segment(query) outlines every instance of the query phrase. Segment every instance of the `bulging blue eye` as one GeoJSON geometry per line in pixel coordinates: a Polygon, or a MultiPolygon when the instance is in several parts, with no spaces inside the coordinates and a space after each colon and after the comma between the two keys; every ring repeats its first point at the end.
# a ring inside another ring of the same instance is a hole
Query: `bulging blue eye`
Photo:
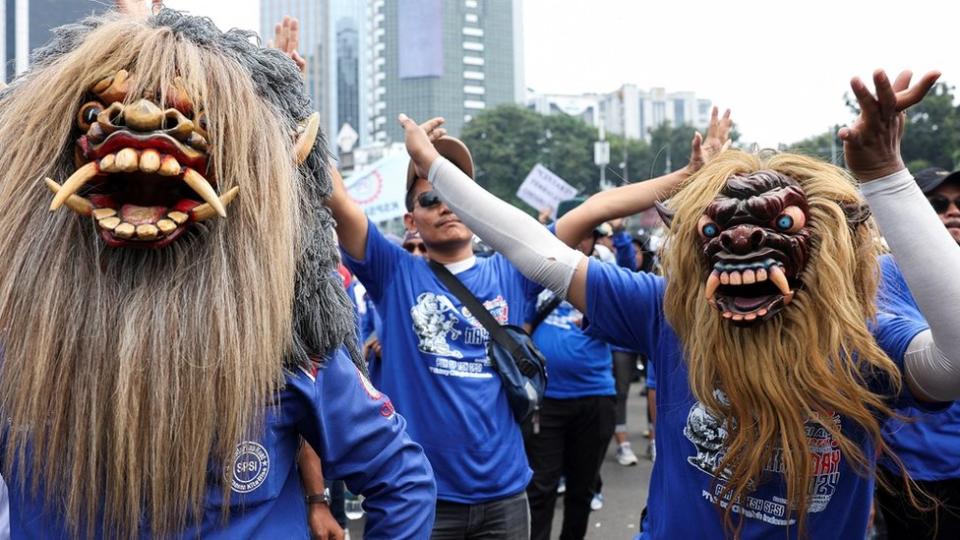
{"type": "Polygon", "coordinates": [[[702,228],[702,232],[704,236],[708,238],[713,238],[719,235],[719,229],[717,225],[712,223],[707,223],[702,228]]]}
{"type": "Polygon", "coordinates": [[[788,215],[782,215],[777,219],[776,224],[777,228],[783,231],[789,230],[794,226],[794,221],[792,217],[788,215]]]}

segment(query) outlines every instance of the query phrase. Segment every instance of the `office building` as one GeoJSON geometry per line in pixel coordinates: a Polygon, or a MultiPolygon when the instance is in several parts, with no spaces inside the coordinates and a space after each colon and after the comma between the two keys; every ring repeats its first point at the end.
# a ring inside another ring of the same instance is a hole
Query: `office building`
{"type": "Polygon", "coordinates": [[[521,0],[371,0],[372,69],[370,73],[372,131],[376,142],[402,141],[402,132],[395,119],[401,111],[418,120],[443,115],[449,133],[459,135],[465,123],[484,110],[505,103],[522,103],[524,98],[521,0]]]}
{"type": "Polygon", "coordinates": [[[95,2],[91,0],[0,0],[0,60],[2,64],[0,71],[0,82],[7,83],[28,69],[31,52],[49,42],[53,38],[52,28],[77,21],[96,12],[103,12],[110,4],[106,2],[95,2]]]}
{"type": "Polygon", "coordinates": [[[607,132],[626,136],[635,139],[649,140],[651,131],[666,123],[674,126],[691,125],[700,130],[708,128],[712,104],[710,100],[698,98],[694,92],[667,92],[664,88],[656,87],[644,91],[632,84],[625,84],[621,88],[606,94],[561,95],[557,94],[531,94],[527,99],[527,106],[542,114],[553,114],[562,113],[577,117],[589,124],[598,127],[603,123],[607,132]]]}

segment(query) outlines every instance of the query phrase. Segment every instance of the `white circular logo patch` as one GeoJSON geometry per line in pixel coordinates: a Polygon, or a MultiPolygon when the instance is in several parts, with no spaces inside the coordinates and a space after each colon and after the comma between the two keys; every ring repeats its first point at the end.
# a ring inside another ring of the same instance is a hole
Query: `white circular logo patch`
{"type": "Polygon", "coordinates": [[[243,494],[251,492],[261,486],[266,479],[270,468],[270,460],[267,451],[261,444],[251,441],[246,441],[238,444],[232,469],[231,487],[233,491],[243,494]]]}

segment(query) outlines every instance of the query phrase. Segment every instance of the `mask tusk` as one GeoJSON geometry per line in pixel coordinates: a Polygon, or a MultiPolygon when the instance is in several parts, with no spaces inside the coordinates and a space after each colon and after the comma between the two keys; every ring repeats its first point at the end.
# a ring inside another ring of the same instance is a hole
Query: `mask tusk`
{"type": "Polygon", "coordinates": [[[303,164],[306,159],[312,150],[315,144],[319,130],[319,122],[320,118],[318,112],[314,112],[306,120],[303,124],[304,127],[295,144],[295,154],[298,165],[303,164]]]}
{"type": "Polygon", "coordinates": [[[58,209],[73,195],[89,181],[99,174],[100,170],[98,161],[93,161],[76,170],[65,182],[56,194],[50,206],[50,210],[54,211],[58,209]]]}
{"type": "MultiPolygon", "coordinates": [[[[65,201],[66,206],[78,214],[85,216],[89,216],[93,211],[93,205],[88,199],[75,195],[70,195],[65,201]]],[[[52,193],[57,194],[61,189],[61,185],[49,178],[45,178],[45,183],[52,193]]]]}
{"type": "MultiPolygon", "coordinates": [[[[191,221],[198,222],[213,218],[217,215],[217,211],[209,204],[206,203],[196,207],[190,211],[191,221]]],[[[235,199],[239,192],[239,187],[234,187],[219,198],[224,208],[230,204],[235,199]]]]}
{"type": "Polygon", "coordinates": [[[218,214],[222,217],[226,217],[226,212],[225,208],[213,187],[201,174],[192,169],[184,169],[183,181],[207,203],[218,214]]]}

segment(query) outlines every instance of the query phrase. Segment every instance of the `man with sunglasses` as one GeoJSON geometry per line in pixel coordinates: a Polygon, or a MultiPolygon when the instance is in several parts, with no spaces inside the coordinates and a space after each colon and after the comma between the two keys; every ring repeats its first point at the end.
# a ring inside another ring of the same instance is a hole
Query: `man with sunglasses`
{"type": "Polygon", "coordinates": [[[929,168],[918,172],[915,178],[919,186],[953,238],[960,244],[960,171],[949,172],[939,168],[929,168]]]}
{"type": "MultiPolygon", "coordinates": [[[[420,257],[427,258],[427,250],[418,230],[410,229],[406,233],[403,239],[402,246],[407,252],[420,257]]],[[[436,204],[440,201],[438,199],[431,204],[436,204]]],[[[426,205],[421,204],[421,206],[429,207],[429,203],[426,205]]]]}
{"type": "MultiPolygon", "coordinates": [[[[879,473],[892,490],[878,489],[877,498],[887,529],[887,539],[955,539],[960,531],[960,401],[938,414],[928,414],[914,408],[906,408],[896,411],[910,420],[889,419],[884,426],[884,439],[900,459],[912,478],[924,491],[939,502],[920,501],[928,505],[941,504],[935,511],[919,511],[911,505],[901,478],[899,465],[888,459],[879,460],[879,473]]],[[[953,239],[960,245],[960,171],[951,172],[938,168],[929,168],[916,173],[915,180],[953,239]]],[[[883,277],[878,302],[881,309],[922,320],[916,302],[893,258],[887,255],[880,261],[883,277]]]]}
{"type": "MultiPolygon", "coordinates": [[[[434,539],[483,539],[528,540],[530,533],[526,488],[531,476],[520,430],[511,413],[498,375],[491,367],[487,354],[488,333],[436,276],[424,258],[386,240],[347,194],[340,178],[335,174],[334,190],[328,204],[337,222],[337,232],[345,263],[366,288],[384,322],[380,339],[384,353],[379,369],[380,389],[390,396],[398,412],[407,419],[409,436],[422,446],[434,469],[438,488],[434,539]]],[[[473,234],[435,194],[431,184],[409,167],[406,181],[406,229],[417,232],[431,260],[446,265],[501,323],[522,324],[527,305],[534,301],[542,288],[522,276],[502,255],[475,258],[472,247],[473,234]]],[[[475,168],[468,148],[457,139],[443,136],[442,119],[434,119],[423,125],[440,153],[472,179],[475,168]]]]}

